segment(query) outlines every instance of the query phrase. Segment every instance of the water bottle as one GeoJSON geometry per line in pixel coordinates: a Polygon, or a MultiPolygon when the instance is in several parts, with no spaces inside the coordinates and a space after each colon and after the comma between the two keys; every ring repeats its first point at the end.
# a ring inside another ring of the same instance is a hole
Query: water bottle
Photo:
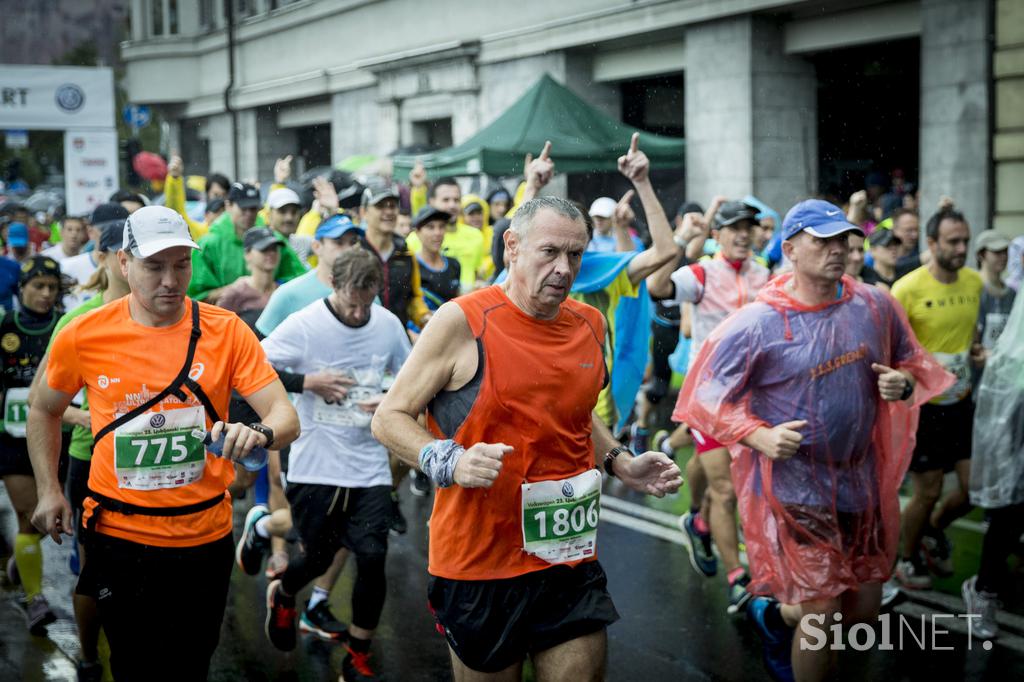
{"type": "MultiPolygon", "coordinates": [[[[254,472],[258,471],[267,464],[269,457],[269,453],[266,448],[259,446],[254,446],[247,455],[238,461],[247,471],[254,472]]],[[[217,441],[213,441],[209,430],[203,438],[203,443],[207,451],[219,457],[222,456],[225,434],[223,429],[217,441]]]]}

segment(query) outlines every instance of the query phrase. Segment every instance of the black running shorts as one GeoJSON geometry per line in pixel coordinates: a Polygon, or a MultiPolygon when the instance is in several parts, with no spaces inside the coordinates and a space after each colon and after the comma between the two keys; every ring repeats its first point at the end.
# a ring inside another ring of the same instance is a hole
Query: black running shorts
{"type": "Polygon", "coordinates": [[[533,654],[601,630],[618,620],[619,616],[607,590],[606,576],[598,561],[589,561],[575,567],[557,566],[508,579],[480,581],[464,581],[431,577],[428,587],[428,597],[431,608],[453,651],[468,668],[481,672],[492,673],[501,671],[533,654]]]}
{"type": "Polygon", "coordinates": [[[968,397],[952,405],[940,405],[926,404],[921,407],[919,425],[916,434],[916,444],[910,467],[911,472],[925,472],[935,470],[952,471],[957,461],[970,459],[972,451],[972,444],[974,413],[974,404],[972,398],[968,397]]]}

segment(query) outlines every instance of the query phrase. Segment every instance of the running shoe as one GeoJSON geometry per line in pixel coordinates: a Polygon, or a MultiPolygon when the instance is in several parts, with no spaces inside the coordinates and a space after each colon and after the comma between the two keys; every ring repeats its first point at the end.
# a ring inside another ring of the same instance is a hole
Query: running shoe
{"type": "Polygon", "coordinates": [[[969,619],[969,626],[973,635],[981,639],[987,640],[997,637],[999,629],[996,617],[1000,604],[996,594],[978,591],[976,587],[977,576],[975,575],[964,581],[962,585],[962,593],[966,614],[978,617],[969,619]]]}
{"type": "Polygon", "coordinates": [[[311,634],[323,640],[332,641],[346,640],[348,635],[347,628],[342,622],[338,621],[331,612],[327,601],[323,600],[311,609],[307,607],[300,616],[299,625],[300,631],[311,634]]]}
{"type": "Polygon", "coordinates": [[[50,608],[48,602],[42,594],[37,594],[25,604],[28,628],[31,634],[39,636],[45,636],[46,632],[46,626],[56,621],[56,616],[50,608]]]}
{"type": "Polygon", "coordinates": [[[710,533],[700,533],[695,526],[696,515],[691,512],[687,512],[679,518],[678,524],[687,539],[686,546],[688,550],[691,564],[695,571],[707,577],[715,576],[717,572],[717,559],[712,550],[712,541],[710,533]]]}
{"type": "Polygon", "coordinates": [[[727,608],[727,613],[731,615],[735,614],[745,608],[752,595],[747,589],[747,586],[751,581],[750,575],[745,571],[733,581],[731,581],[728,587],[728,596],[729,604],[727,608]]]}
{"type": "Polygon", "coordinates": [[[893,578],[883,583],[881,597],[880,608],[884,610],[894,603],[901,594],[900,587],[896,580],[893,578]]]}
{"type": "Polygon", "coordinates": [[[953,576],[952,545],[945,533],[939,529],[930,528],[921,540],[928,569],[938,577],[948,577],[953,576]]]}
{"type": "Polygon", "coordinates": [[[287,552],[274,552],[268,559],[265,571],[265,575],[268,579],[272,580],[280,577],[288,567],[289,560],[287,552]]]}
{"type": "Polygon", "coordinates": [[[381,679],[374,670],[370,660],[371,656],[370,652],[355,652],[346,645],[347,653],[342,662],[342,667],[341,682],[373,682],[381,679]]]}
{"type": "Polygon", "coordinates": [[[7,579],[11,586],[18,587],[21,583],[20,574],[19,574],[15,558],[13,555],[7,559],[6,570],[7,579]]]}
{"type": "Polygon", "coordinates": [[[79,660],[76,665],[77,682],[101,682],[103,675],[103,666],[100,662],[89,663],[79,660]]]}
{"type": "Polygon", "coordinates": [[[412,494],[419,497],[426,497],[431,493],[432,487],[430,479],[424,474],[415,469],[410,472],[409,479],[409,487],[412,494]]]}
{"type": "Polygon", "coordinates": [[[752,599],[746,610],[748,617],[761,638],[763,645],[763,660],[770,677],[777,682],[794,682],[791,655],[794,630],[781,621],[781,613],[770,617],[769,610],[778,610],[778,601],[767,597],[759,596],[752,599]]]}
{"type": "Polygon", "coordinates": [[[639,426],[635,421],[629,428],[629,440],[630,450],[638,455],[648,451],[649,437],[649,433],[648,428],[639,426]]]}
{"type": "Polygon", "coordinates": [[[392,491],[392,516],[390,528],[391,533],[398,535],[404,535],[408,530],[408,523],[401,511],[399,505],[398,497],[396,493],[392,491]]]}
{"type": "Polygon", "coordinates": [[[296,617],[295,598],[284,595],[281,585],[281,580],[274,580],[267,587],[267,611],[265,625],[265,634],[273,645],[281,651],[292,651],[296,645],[296,617]]]}
{"type": "Polygon", "coordinates": [[[270,539],[261,537],[256,530],[256,523],[262,518],[269,515],[269,511],[265,505],[255,505],[249,511],[246,516],[240,539],[235,552],[236,562],[243,572],[249,575],[257,575],[262,565],[263,559],[270,547],[270,539]]]}
{"type": "Polygon", "coordinates": [[[932,580],[925,567],[912,560],[905,560],[901,559],[897,564],[895,575],[896,580],[902,588],[913,590],[931,589],[932,585],[932,580]]]}

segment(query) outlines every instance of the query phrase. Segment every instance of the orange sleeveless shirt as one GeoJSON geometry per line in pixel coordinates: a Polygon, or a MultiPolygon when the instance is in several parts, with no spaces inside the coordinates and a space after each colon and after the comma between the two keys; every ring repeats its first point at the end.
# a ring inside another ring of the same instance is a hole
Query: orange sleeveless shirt
{"type": "Polygon", "coordinates": [[[455,434],[444,434],[428,409],[428,424],[438,438],[451,438],[466,448],[480,442],[508,444],[515,449],[504,456],[502,469],[492,488],[467,489],[457,486],[437,490],[430,525],[429,571],[432,575],[457,580],[485,580],[509,578],[550,567],[548,563],[523,551],[521,492],[522,483],[567,478],[594,468],[591,414],[605,380],[604,349],[605,328],[602,316],[595,308],[568,298],[554,320],[537,320],[516,307],[497,285],[454,299],[465,315],[473,334],[482,348],[483,374],[475,400],[455,434]]]}

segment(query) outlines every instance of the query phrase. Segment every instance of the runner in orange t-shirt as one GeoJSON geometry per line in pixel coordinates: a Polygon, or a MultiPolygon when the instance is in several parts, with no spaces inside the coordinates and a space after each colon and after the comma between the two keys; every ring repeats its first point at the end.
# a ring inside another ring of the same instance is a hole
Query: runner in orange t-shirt
{"type": "MultiPolygon", "coordinates": [[[[602,476],[597,464],[635,490],[660,496],[678,489],[682,482],[678,467],[662,452],[629,456],[592,412],[607,378],[603,353],[606,329],[600,311],[567,298],[589,238],[582,213],[566,200],[543,196],[520,205],[504,238],[510,263],[507,281],[443,304],[427,326],[373,419],[373,434],[396,455],[425,471],[438,488],[430,525],[429,602],[448,640],[455,679],[518,679],[525,655],[531,655],[538,680],[604,678],[606,627],[618,618],[595,553],[602,476]],[[429,432],[415,421],[422,411],[428,411],[429,432]]],[[[641,152],[632,151],[619,161],[627,176],[647,162],[641,152]]]]}
{"type": "Polygon", "coordinates": [[[232,313],[184,298],[191,274],[191,250],[195,248],[183,219],[166,207],[144,207],[127,219],[119,262],[132,294],[74,320],[56,336],[28,418],[28,442],[40,497],[32,522],[58,542],[72,531],[71,511],[56,478],[61,417],[77,390],[87,386],[95,445],[83,518],[89,555],[76,591],[98,598],[99,616],[110,644],[112,672],[117,679],[204,679],[219,637],[233,557],[231,502],[226,490],[234,475],[234,465],[256,447],[285,446],[298,435],[298,418],[254,334],[232,313]],[[262,424],[224,423],[232,388],[244,396],[260,416],[262,424]],[[206,451],[207,434],[214,443],[224,437],[221,458],[206,451]]]}

